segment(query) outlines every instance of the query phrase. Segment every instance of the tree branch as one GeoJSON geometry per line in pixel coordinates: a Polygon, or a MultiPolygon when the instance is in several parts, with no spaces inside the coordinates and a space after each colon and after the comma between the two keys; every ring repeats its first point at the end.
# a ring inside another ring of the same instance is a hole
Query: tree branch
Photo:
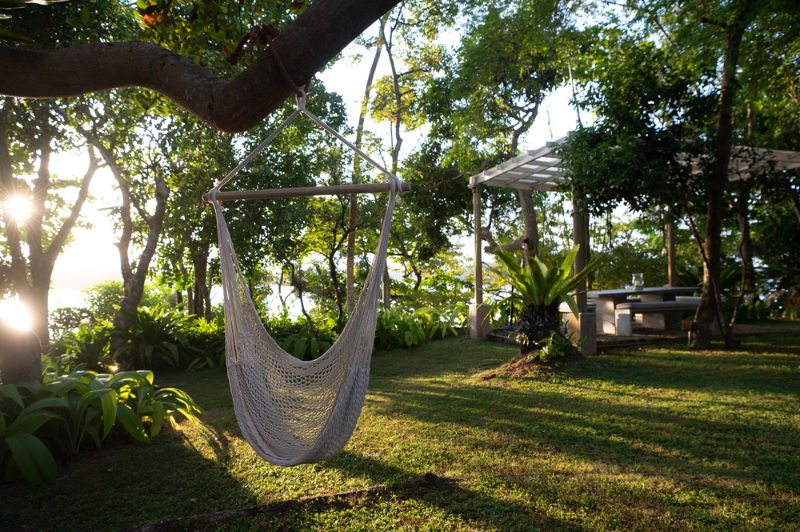
{"type": "MultiPolygon", "coordinates": [[[[162,94],[210,126],[225,132],[236,133],[250,129],[280,106],[295,91],[282,74],[272,53],[265,50],[256,61],[230,82],[226,82],[190,60],[155,44],[140,42],[98,43],[55,50],[39,51],[0,47],[0,94],[17,97],[44,98],[68,97],[120,87],[143,87],[162,94]]],[[[382,15],[393,7],[399,0],[330,0],[312,3],[272,44],[296,87],[302,86],[348,44],[382,15]]]]}
{"type": "Polygon", "coordinates": [[[78,196],[72,208],[68,217],[63,223],[61,227],[45,253],[45,260],[47,265],[52,269],[57,258],[61,252],[78,218],[89,193],[89,187],[93,177],[99,167],[99,162],[95,156],[92,147],[89,145],[89,166],[82,181],[78,196]]]}

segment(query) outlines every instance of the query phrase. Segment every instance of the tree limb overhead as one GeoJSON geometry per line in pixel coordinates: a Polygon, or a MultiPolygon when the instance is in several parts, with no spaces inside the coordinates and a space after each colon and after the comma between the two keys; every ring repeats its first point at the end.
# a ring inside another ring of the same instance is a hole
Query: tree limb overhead
{"type": "MultiPolygon", "coordinates": [[[[194,62],[155,44],[140,42],[121,42],[117,43],[98,43],[56,50],[40,51],[0,47],[0,95],[30,98],[54,98],[74,96],[118,87],[143,87],[162,94],[210,126],[223,132],[236,133],[250,129],[271,113],[293,94],[294,89],[283,76],[271,52],[264,50],[255,62],[230,82],[225,81],[194,62]]],[[[272,42],[295,86],[302,86],[353,40],[400,0],[317,0],[272,42]]]]}

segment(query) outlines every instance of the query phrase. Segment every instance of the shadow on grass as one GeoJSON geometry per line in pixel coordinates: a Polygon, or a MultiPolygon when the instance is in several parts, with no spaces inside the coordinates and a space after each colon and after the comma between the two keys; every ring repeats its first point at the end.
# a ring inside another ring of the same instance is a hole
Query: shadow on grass
{"type": "Polygon", "coordinates": [[[432,425],[472,427],[472,440],[460,443],[477,450],[494,446],[493,439],[504,439],[519,452],[542,450],[576,456],[585,462],[644,469],[658,474],[684,476],[704,475],[770,483],[796,492],[800,491],[799,463],[800,439],[796,428],[798,387],[797,380],[800,357],[796,351],[790,357],[780,354],[741,354],[651,353],[646,351],[606,357],[599,363],[590,359],[576,369],[568,368],[553,379],[506,382],[500,379],[487,385],[472,383],[456,386],[439,379],[377,379],[370,390],[381,399],[370,406],[375,414],[390,417],[400,414],[432,425]],[[582,378],[571,377],[570,372],[580,373],[582,378]]]}
{"type": "MultiPolygon", "coordinates": [[[[365,478],[372,484],[388,484],[388,492],[397,500],[415,499],[427,506],[435,507],[448,516],[456,516],[467,522],[476,523],[483,529],[497,528],[503,530],[533,529],[581,531],[586,529],[572,522],[551,517],[535,511],[529,504],[515,504],[490,495],[477,489],[468,489],[458,482],[445,479],[437,479],[429,473],[416,481],[417,474],[386,463],[386,462],[344,450],[334,458],[323,463],[326,468],[336,469],[350,476],[357,476],[365,478]],[[429,477],[435,480],[429,482],[424,481],[429,477]]],[[[279,526],[273,529],[284,529],[279,526]]]]}

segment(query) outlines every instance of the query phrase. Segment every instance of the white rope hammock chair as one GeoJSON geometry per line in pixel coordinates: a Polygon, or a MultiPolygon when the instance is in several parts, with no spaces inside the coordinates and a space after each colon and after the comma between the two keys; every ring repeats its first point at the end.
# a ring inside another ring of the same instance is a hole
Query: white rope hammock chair
{"type": "Polygon", "coordinates": [[[344,447],[353,433],[365,399],[377,317],[379,290],[386,264],[389,231],[397,192],[409,188],[305,108],[306,94],[300,90],[296,110],[251,153],[204,197],[212,203],[216,214],[224,298],[227,367],[236,416],[244,437],[260,457],[274,465],[288,466],[321,461],[332,457],[344,447]],[[345,328],[330,349],[315,360],[301,361],[282,349],[266,331],[258,316],[237,260],[221,206],[222,200],[341,194],[350,194],[360,192],[390,192],[377,249],[367,279],[345,328]],[[384,184],[313,187],[253,191],[221,192],[220,188],[226,184],[288,125],[300,115],[305,115],[383,173],[388,180],[384,184]]]}

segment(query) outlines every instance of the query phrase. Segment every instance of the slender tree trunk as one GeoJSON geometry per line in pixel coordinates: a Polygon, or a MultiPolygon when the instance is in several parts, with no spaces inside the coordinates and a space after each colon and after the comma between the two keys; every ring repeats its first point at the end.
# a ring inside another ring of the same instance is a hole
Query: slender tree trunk
{"type": "MultiPolygon", "coordinates": [[[[740,47],[746,24],[740,22],[727,36],[724,54],[719,107],[717,119],[717,134],[714,163],[712,169],[712,177],[709,187],[706,227],[704,273],[703,291],[695,319],[696,323],[695,347],[706,350],[710,347],[715,320],[721,315],[722,309],[717,308],[721,294],[715,292],[719,286],[720,272],[722,219],[724,215],[724,192],[728,179],[733,130],[732,114],[734,99],[736,71],[740,47]]],[[[721,323],[726,347],[732,349],[736,346],[731,332],[727,330],[727,324],[721,323]]]]}
{"type": "MultiPolygon", "coordinates": [[[[389,40],[385,35],[385,25],[381,25],[380,30],[380,35],[386,49],[391,70],[393,89],[395,100],[394,140],[391,152],[391,158],[392,162],[391,171],[395,176],[397,174],[399,159],[399,155],[403,140],[401,134],[401,127],[404,109],[403,110],[402,96],[399,83],[399,77],[397,72],[392,50],[392,37],[396,28],[400,23],[400,18],[398,17],[396,25],[391,29],[389,40]]],[[[388,257],[384,273],[382,285],[382,294],[383,308],[387,310],[391,308],[391,278],[389,272],[388,257]]]]}
{"type": "MultiPolygon", "coordinates": [[[[131,216],[132,198],[128,183],[119,167],[111,150],[96,141],[95,145],[101,153],[118,183],[122,198],[120,214],[123,224],[120,240],[116,245],[120,254],[120,264],[124,290],[124,295],[113,318],[113,326],[118,329],[126,329],[131,323],[119,310],[123,310],[132,313],[137,310],[142,298],[147,274],[163,228],[163,222],[166,211],[166,201],[169,195],[169,191],[163,179],[156,173],[155,178],[155,196],[156,204],[154,214],[149,216],[139,203],[132,204],[149,228],[145,245],[134,269],[131,264],[129,249],[133,232],[133,224],[131,216]]],[[[121,338],[114,338],[111,343],[112,351],[121,345],[121,338]]]]}
{"type": "Polygon", "coordinates": [[[800,198],[799,198],[790,191],[789,195],[790,203],[791,203],[796,214],[798,219],[798,222],[800,222],[800,198]]]}
{"type": "MultiPolygon", "coordinates": [[[[346,293],[348,313],[352,313],[355,305],[356,296],[355,291],[355,251],[357,218],[358,210],[357,195],[350,195],[348,226],[348,231],[346,267],[346,293]]],[[[383,45],[382,36],[386,20],[385,16],[380,19],[379,37],[376,46],[376,50],[369,73],[360,110],[356,136],[355,146],[361,150],[362,144],[365,120],[375,73],[378,65],[383,45]]],[[[361,179],[360,159],[354,156],[353,181],[354,185],[360,183],[361,179]]]]}
{"type": "Polygon", "coordinates": [[[525,235],[526,253],[528,257],[539,256],[539,239],[538,224],[533,202],[533,191],[518,189],[519,201],[523,219],[525,231],[525,235]]]}
{"type": "MultiPolygon", "coordinates": [[[[123,277],[124,295],[119,308],[132,313],[136,311],[142,299],[147,274],[163,228],[163,222],[166,210],[166,202],[169,192],[163,179],[156,176],[156,206],[154,214],[145,218],[148,228],[148,234],[145,246],[136,264],[135,272],[133,272],[130,263],[121,263],[121,270],[128,273],[127,277],[123,277]]],[[[126,329],[131,323],[118,311],[114,314],[113,323],[116,329],[126,329]]],[[[121,241],[118,245],[122,262],[128,258],[128,247],[131,241],[125,242],[121,241]],[[125,247],[125,252],[121,251],[125,247]]],[[[140,215],[144,215],[144,211],[140,211],[140,215]]]]}
{"type": "Polygon", "coordinates": [[[742,286],[742,293],[746,295],[754,293],[755,287],[755,272],[753,264],[753,255],[749,219],[749,202],[751,187],[750,180],[743,180],[739,182],[739,192],[737,200],[737,219],[740,230],[741,240],[739,250],[743,265],[742,286]]]}
{"type": "Polygon", "coordinates": [[[189,287],[191,288],[187,288],[187,313],[191,315],[195,315],[193,288],[189,287]]]}

